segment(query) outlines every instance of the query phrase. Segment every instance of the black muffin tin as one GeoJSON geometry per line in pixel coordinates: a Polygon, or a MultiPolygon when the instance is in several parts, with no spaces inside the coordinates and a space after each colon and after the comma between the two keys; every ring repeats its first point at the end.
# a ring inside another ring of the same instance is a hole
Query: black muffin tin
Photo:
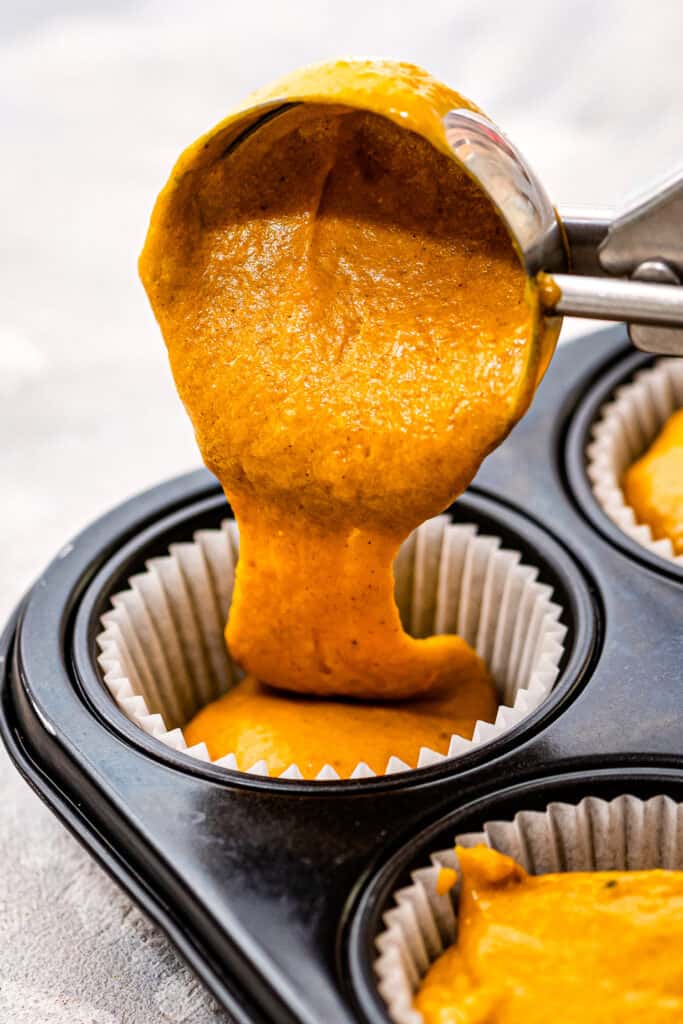
{"type": "Polygon", "coordinates": [[[203,470],[172,481],[124,503],[75,538],[44,571],[7,627],[2,640],[2,733],[20,771],[54,811],[166,933],[236,1021],[317,1024],[387,1023],[372,977],[373,942],[392,892],[432,850],[449,844],[455,833],[559,798],[573,802],[590,793],[599,795],[668,793],[683,800],[683,571],[631,543],[600,511],[585,480],[584,449],[596,411],[617,385],[649,361],[631,350],[622,328],[597,333],[559,350],[530,411],[451,511],[455,519],[475,521],[521,553],[553,587],[568,631],[561,676],[550,698],[514,730],[460,758],[424,769],[360,781],[306,782],[271,779],[231,772],[178,754],[144,734],[120,713],[105,690],[95,663],[99,616],[130,575],[199,528],[214,527],[230,513],[214,479],[203,470]]]}

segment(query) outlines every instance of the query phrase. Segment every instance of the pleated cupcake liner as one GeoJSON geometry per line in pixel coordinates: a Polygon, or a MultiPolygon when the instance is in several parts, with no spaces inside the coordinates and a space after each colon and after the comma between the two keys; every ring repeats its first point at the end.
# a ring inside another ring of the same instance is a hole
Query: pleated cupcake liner
{"type": "MultiPolygon", "coordinates": [[[[458,633],[479,652],[494,677],[500,703],[495,722],[477,721],[471,740],[453,734],[446,755],[423,746],[415,765],[390,756],[384,775],[430,765],[459,755],[492,740],[520,722],[548,696],[558,676],[566,632],[561,607],[552,600],[552,588],[538,581],[539,569],[523,563],[519,552],[501,547],[500,538],[481,534],[473,524],[454,524],[444,514],[421,525],[402,545],[394,565],[396,599],[404,628],[416,638],[439,633],[458,633]]],[[[97,636],[103,680],[118,706],[136,725],[166,745],[203,761],[211,760],[205,743],[187,746],[182,729],[200,708],[227,692],[244,676],[226,649],[224,637],[239,553],[239,536],[236,521],[227,519],[219,529],[198,531],[191,542],[171,545],[168,555],[149,560],[144,572],[129,579],[129,589],[112,596],[112,608],[102,618],[103,631],[97,636]]],[[[245,767],[230,753],[213,763],[257,775],[269,775],[265,760],[245,767]]],[[[376,775],[365,762],[358,762],[350,778],[364,778],[376,775]]],[[[328,764],[315,776],[319,780],[338,780],[339,774],[328,764]]],[[[300,768],[293,762],[279,777],[302,779],[300,768]]]]}
{"type": "MultiPolygon", "coordinates": [[[[453,843],[467,847],[483,844],[514,858],[531,874],[577,871],[641,870],[658,868],[683,869],[683,805],[662,794],[644,801],[627,793],[610,801],[588,796],[578,804],[550,803],[545,811],[520,811],[512,821],[493,821],[485,824],[481,832],[458,835],[453,843]]],[[[442,867],[459,870],[458,858],[453,848],[432,852],[429,865],[411,872],[412,884],[393,893],[394,906],[384,915],[385,930],[376,938],[378,954],[374,967],[379,989],[393,1024],[423,1024],[423,1017],[413,1006],[414,997],[431,964],[457,940],[459,884],[443,895],[437,893],[437,878],[442,867]]]]}
{"type": "Polygon", "coordinates": [[[592,430],[592,440],[587,449],[587,472],[595,496],[606,514],[626,534],[645,548],[662,558],[683,566],[683,555],[676,555],[669,539],[655,540],[649,525],[638,522],[635,512],[627,502],[621,484],[625,472],[645,451],[655,439],[671,415],[683,406],[683,360],[675,358],[661,359],[652,367],[637,373],[630,382],[619,388],[610,402],[603,406],[592,430]]]}

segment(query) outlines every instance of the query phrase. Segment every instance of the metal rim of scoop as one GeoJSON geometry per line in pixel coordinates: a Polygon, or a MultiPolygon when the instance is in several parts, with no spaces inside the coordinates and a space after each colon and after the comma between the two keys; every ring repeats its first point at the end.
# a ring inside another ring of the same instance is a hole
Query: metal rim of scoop
{"type": "Polygon", "coordinates": [[[483,116],[466,109],[457,109],[449,112],[443,120],[446,139],[456,159],[488,196],[497,209],[515,242],[528,274],[533,278],[539,271],[560,272],[567,269],[568,258],[559,221],[549,196],[538,178],[513,143],[491,122],[483,116]]]}

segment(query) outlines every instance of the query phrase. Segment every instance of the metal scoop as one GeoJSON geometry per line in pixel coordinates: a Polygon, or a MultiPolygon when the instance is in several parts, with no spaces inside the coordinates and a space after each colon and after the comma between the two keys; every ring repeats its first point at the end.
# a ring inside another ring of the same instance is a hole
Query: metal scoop
{"type": "Polygon", "coordinates": [[[493,201],[514,239],[530,276],[538,276],[547,313],[627,322],[632,343],[643,351],[683,356],[683,168],[651,188],[623,211],[555,209],[542,185],[516,147],[486,118],[463,108],[450,111],[444,119],[445,135],[455,156],[493,201]]]}

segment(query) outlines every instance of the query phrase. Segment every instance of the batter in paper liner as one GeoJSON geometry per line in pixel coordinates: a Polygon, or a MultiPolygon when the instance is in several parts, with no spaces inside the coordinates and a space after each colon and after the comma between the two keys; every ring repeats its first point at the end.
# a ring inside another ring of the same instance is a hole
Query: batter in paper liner
{"type": "Polygon", "coordinates": [[[421,747],[427,747],[446,756],[453,733],[471,739],[476,722],[495,720],[497,703],[494,685],[481,659],[472,650],[453,663],[448,683],[435,692],[405,701],[375,702],[312,697],[276,691],[249,677],[200,711],[183,730],[188,745],[205,741],[212,761],[234,752],[239,770],[248,770],[257,762],[264,760],[271,776],[277,776],[295,763],[305,779],[314,779],[323,766],[330,765],[343,778],[349,777],[361,761],[377,774],[383,774],[392,755],[415,768],[421,747]]]}
{"type": "Polygon", "coordinates": [[[626,500],[633,509],[638,522],[649,525],[655,540],[670,539],[675,555],[683,555],[683,408],[670,417],[655,440],[642,457],[629,467],[624,476],[623,488],[626,500]]]}
{"type": "Polygon", "coordinates": [[[483,845],[470,849],[457,847],[462,876],[459,898],[457,942],[435,961],[422,982],[414,1003],[425,1024],[602,1024],[617,1021],[621,1024],[673,1024],[683,1019],[683,872],[662,870],[574,872],[529,876],[514,860],[483,845]]]}
{"type": "Polygon", "coordinates": [[[206,465],[219,477],[240,524],[241,554],[226,637],[233,655],[250,674],[276,687],[315,694],[397,699],[450,685],[473,652],[454,635],[415,640],[403,632],[393,595],[392,563],[401,542],[416,525],[446,507],[470,482],[485,455],[498,445],[527,407],[556,339],[540,314],[536,294],[493,207],[450,156],[440,122],[447,109],[472,105],[411,65],[358,61],[308,68],[252,98],[254,103],[274,96],[307,101],[292,107],[232,147],[239,111],[184,153],[155,209],[139,269],[164,335],[178,389],[190,415],[206,465]]]}

